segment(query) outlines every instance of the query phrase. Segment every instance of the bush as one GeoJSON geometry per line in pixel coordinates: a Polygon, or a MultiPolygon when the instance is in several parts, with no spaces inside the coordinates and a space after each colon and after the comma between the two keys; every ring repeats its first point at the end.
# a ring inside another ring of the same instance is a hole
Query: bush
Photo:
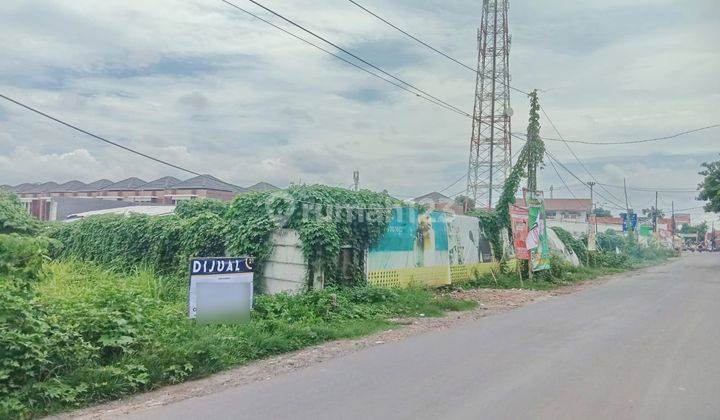
{"type": "MultiPolygon", "coordinates": [[[[12,418],[45,413],[119,397],[140,391],[207,375],[235,365],[329,340],[366,334],[390,326],[386,318],[398,316],[438,315],[447,310],[467,309],[474,304],[439,296],[427,289],[386,290],[367,286],[352,288],[332,288],[293,295],[257,296],[252,319],[248,324],[200,325],[187,318],[187,279],[179,276],[159,276],[149,269],[135,269],[129,276],[94,264],[75,261],[47,263],[43,271],[36,266],[25,271],[38,274],[25,284],[32,284],[26,295],[6,286],[0,289],[0,309],[13,317],[2,316],[0,347],[4,352],[0,362],[0,408],[0,418],[12,418]]],[[[21,258],[29,263],[41,263],[43,259],[21,258]]]]}
{"type": "Polygon", "coordinates": [[[29,214],[23,205],[15,194],[6,191],[0,190],[0,234],[15,233],[32,235],[37,233],[41,227],[41,223],[29,214]]]}
{"type": "Polygon", "coordinates": [[[552,227],[553,231],[557,234],[559,238],[563,243],[564,245],[572,250],[581,262],[585,262],[587,259],[587,248],[585,243],[581,240],[575,239],[570,232],[562,228],[558,227],[552,227]]]}

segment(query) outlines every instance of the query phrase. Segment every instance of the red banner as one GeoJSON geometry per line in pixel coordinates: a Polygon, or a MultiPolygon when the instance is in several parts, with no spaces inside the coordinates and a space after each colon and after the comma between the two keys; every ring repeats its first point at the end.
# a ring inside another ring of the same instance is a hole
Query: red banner
{"type": "Polygon", "coordinates": [[[513,240],[516,257],[517,259],[528,260],[530,259],[530,253],[525,242],[528,235],[528,221],[529,213],[528,208],[514,205],[509,205],[509,211],[513,236],[513,240]]]}

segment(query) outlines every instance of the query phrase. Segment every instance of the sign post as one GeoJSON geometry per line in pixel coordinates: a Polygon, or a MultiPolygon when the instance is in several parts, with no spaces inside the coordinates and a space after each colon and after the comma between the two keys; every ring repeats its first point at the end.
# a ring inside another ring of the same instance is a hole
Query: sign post
{"type": "Polygon", "coordinates": [[[250,257],[224,258],[196,258],[191,260],[190,265],[189,300],[189,317],[203,323],[226,322],[243,322],[249,320],[253,296],[253,261],[250,257]]]}

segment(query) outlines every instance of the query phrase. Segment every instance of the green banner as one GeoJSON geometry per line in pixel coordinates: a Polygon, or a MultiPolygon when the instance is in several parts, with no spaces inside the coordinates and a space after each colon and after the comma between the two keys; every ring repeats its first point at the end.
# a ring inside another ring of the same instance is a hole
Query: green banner
{"type": "Polygon", "coordinates": [[[541,191],[526,191],[526,202],[529,211],[528,222],[530,227],[526,243],[530,253],[531,266],[533,271],[547,270],[551,268],[550,261],[550,254],[547,235],[546,218],[543,195],[541,191]]]}

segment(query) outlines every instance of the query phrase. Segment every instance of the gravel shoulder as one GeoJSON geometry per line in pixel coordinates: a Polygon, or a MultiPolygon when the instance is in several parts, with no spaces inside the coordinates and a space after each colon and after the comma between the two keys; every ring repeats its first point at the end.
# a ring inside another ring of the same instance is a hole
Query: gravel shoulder
{"type": "MultiPolygon", "coordinates": [[[[613,276],[606,276],[565,286],[549,291],[542,291],[519,289],[482,289],[460,290],[447,293],[454,298],[478,302],[476,309],[460,312],[450,312],[445,317],[424,318],[392,319],[398,326],[371,335],[355,339],[333,341],[261,360],[204,378],[164,387],[157,390],[88,408],[62,414],[50,417],[56,419],[92,419],[105,418],[173,403],[192,398],[212,394],[226,389],[266,380],[368,348],[390,342],[399,341],[411,336],[448,328],[557,296],[571,293],[609,281],[613,276]]],[[[625,276],[633,276],[633,272],[621,274],[625,276]]]]}

